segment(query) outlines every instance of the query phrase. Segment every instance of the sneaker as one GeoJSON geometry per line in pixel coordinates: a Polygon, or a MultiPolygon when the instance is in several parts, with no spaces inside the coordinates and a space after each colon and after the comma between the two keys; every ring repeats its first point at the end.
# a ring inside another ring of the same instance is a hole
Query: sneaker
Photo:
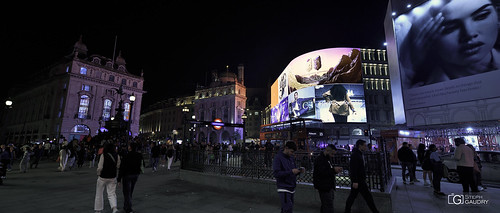
{"type": "Polygon", "coordinates": [[[431,184],[429,182],[425,181],[424,184],[424,186],[429,186],[431,184]]]}

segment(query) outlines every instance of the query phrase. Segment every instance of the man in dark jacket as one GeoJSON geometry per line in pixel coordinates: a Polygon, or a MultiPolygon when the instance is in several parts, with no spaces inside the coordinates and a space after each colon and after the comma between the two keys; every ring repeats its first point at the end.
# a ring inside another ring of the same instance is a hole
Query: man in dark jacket
{"type": "Polygon", "coordinates": [[[276,179],[277,189],[280,198],[281,204],[281,213],[292,213],[293,211],[294,196],[296,184],[296,176],[302,172],[306,172],[304,168],[297,169],[293,155],[297,148],[296,144],[292,141],[287,141],[283,150],[284,151],[278,152],[273,162],[273,174],[276,179]]]}
{"type": "Polygon", "coordinates": [[[137,152],[138,144],[134,143],[130,143],[128,147],[128,152],[123,158],[120,166],[119,173],[117,180],[119,184],[123,179],[123,187],[124,207],[124,211],[127,213],[133,212],[132,207],[132,196],[136,182],[137,182],[139,174],[142,173],[143,158],[141,153],[137,152]]]}
{"type": "Polygon", "coordinates": [[[404,142],[402,147],[398,150],[398,158],[401,164],[402,170],[402,175],[403,183],[406,184],[406,169],[408,168],[409,173],[410,177],[410,184],[413,184],[415,179],[413,168],[414,168],[413,163],[415,162],[416,158],[413,152],[409,147],[407,142],[404,142]]]}
{"type": "Polygon", "coordinates": [[[366,141],[362,140],[358,140],[353,150],[351,155],[349,171],[351,182],[351,191],[349,196],[346,201],[345,212],[350,213],[351,212],[351,208],[358,193],[361,193],[371,211],[375,213],[378,213],[372,196],[366,182],[366,175],[363,156],[362,152],[366,151],[368,149],[367,146],[366,141]]]}
{"type": "Polygon", "coordinates": [[[313,181],[314,187],[318,190],[321,202],[321,213],[333,213],[334,211],[333,201],[334,197],[334,192],[336,184],[336,174],[342,172],[342,167],[335,167],[334,164],[333,157],[336,152],[336,148],[333,144],[329,144],[321,154],[315,159],[314,164],[313,181]]]}

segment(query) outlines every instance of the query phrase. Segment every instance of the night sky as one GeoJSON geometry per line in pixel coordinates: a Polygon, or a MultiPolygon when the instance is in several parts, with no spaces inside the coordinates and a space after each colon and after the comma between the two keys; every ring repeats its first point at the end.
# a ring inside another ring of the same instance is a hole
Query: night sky
{"type": "Polygon", "coordinates": [[[11,3],[4,8],[11,13],[2,14],[1,47],[3,53],[2,61],[4,76],[1,95],[2,100],[8,97],[8,89],[16,85],[23,85],[30,74],[41,71],[43,67],[49,66],[62,57],[71,53],[74,44],[81,34],[90,54],[97,54],[112,58],[114,43],[117,35],[117,53],[121,51],[126,61],[129,72],[139,75],[143,69],[145,81],[143,107],[160,100],[187,95],[193,95],[197,84],[205,85],[205,75],[215,69],[223,72],[228,64],[231,72],[236,72],[237,65],[241,63],[245,65],[245,83],[247,87],[258,87],[267,88],[269,82],[273,82],[291,60],[302,54],[319,49],[337,47],[358,47],[381,48],[385,38],[383,24],[388,0],[360,0],[332,1],[225,1],[219,3],[212,1],[205,1],[201,3],[188,1],[113,1],[107,3],[88,1],[59,5],[49,5],[45,0],[38,3],[11,3]]]}

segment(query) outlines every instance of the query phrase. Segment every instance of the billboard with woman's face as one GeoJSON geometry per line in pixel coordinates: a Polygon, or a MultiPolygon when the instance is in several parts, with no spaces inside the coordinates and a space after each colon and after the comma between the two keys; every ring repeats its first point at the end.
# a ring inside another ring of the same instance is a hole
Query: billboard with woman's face
{"type": "MultiPolygon", "coordinates": [[[[392,11],[388,12],[392,17],[397,54],[398,66],[407,121],[409,126],[483,120],[500,118],[500,110],[490,111],[489,118],[473,114],[478,111],[472,102],[489,99],[489,102],[500,103],[498,99],[500,87],[500,66],[499,17],[495,0],[439,0],[415,1],[420,4],[412,5],[400,0],[391,0],[392,11]],[[456,113],[452,110],[458,107],[472,113],[464,117],[465,113],[456,113]],[[433,112],[435,117],[430,117],[429,112],[433,112]]],[[[387,41],[392,40],[390,34],[387,41]]]]}

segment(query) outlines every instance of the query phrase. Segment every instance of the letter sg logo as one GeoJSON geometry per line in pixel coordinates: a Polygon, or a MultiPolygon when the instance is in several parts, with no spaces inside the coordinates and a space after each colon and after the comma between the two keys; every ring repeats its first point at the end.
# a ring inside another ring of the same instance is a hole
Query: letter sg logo
{"type": "Polygon", "coordinates": [[[464,204],[465,197],[463,196],[465,195],[457,195],[459,194],[455,195],[453,192],[451,195],[448,195],[448,204],[452,204],[459,205],[464,204]]]}

